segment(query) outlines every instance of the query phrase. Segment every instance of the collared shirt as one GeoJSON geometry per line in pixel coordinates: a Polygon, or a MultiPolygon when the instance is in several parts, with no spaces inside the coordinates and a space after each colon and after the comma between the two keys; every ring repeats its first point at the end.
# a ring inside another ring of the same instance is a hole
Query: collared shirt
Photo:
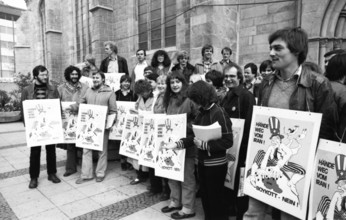
{"type": "Polygon", "coordinates": [[[109,73],[118,73],[119,71],[118,60],[116,55],[114,58],[110,57],[109,56],[108,72],[109,73]]]}
{"type": "Polygon", "coordinates": [[[137,63],[134,69],[135,77],[136,81],[140,80],[141,79],[145,79],[144,74],[144,70],[148,65],[146,61],[142,62],[144,63],[137,63]]]}
{"type": "Polygon", "coordinates": [[[212,60],[208,61],[202,60],[203,66],[204,66],[203,71],[203,75],[204,75],[211,70],[211,67],[213,63],[212,60]]]}
{"type": "Polygon", "coordinates": [[[245,81],[244,86],[244,87],[253,94],[254,92],[254,85],[256,81],[256,78],[254,78],[250,83],[246,83],[245,81]]]}

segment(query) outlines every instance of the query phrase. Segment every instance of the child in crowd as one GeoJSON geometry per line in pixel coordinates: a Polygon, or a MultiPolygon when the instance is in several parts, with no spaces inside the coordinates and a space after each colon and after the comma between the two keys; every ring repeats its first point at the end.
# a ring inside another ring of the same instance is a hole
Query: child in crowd
{"type": "MultiPolygon", "coordinates": [[[[184,172],[184,182],[173,180],[168,181],[171,192],[169,205],[162,208],[161,211],[164,213],[171,212],[175,210],[180,210],[170,215],[174,219],[181,219],[195,216],[195,210],[196,182],[194,174],[195,168],[196,146],[190,142],[185,146],[186,150],[184,172]]],[[[197,106],[186,96],[186,92],[188,85],[184,76],[180,71],[173,71],[167,78],[166,82],[167,86],[163,102],[165,108],[168,115],[187,113],[187,133],[186,137],[189,137],[193,135],[191,123],[194,118],[197,111],[197,106]]]]}

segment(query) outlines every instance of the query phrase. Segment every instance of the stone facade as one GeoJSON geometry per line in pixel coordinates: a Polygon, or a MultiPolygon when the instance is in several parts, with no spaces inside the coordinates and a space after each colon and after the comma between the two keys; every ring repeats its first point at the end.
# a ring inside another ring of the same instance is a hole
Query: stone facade
{"type": "MultiPolygon", "coordinates": [[[[281,28],[301,26],[309,33],[309,50],[308,60],[318,63],[323,67],[323,54],[335,48],[346,48],[345,20],[346,16],[344,9],[346,0],[304,0],[281,2],[274,0],[188,0],[182,1],[176,0],[176,14],[180,16],[176,17],[176,46],[165,48],[173,59],[176,52],[183,49],[190,53],[190,64],[201,60],[201,49],[206,43],[214,45],[214,60],[221,60],[221,49],[225,46],[231,47],[233,51],[232,59],[242,66],[249,62],[259,64],[264,60],[269,58],[269,51],[268,36],[274,31],[281,28]]],[[[117,42],[119,54],[128,60],[130,71],[136,62],[135,53],[138,48],[138,8],[139,0],[45,0],[27,0],[28,9],[18,21],[17,30],[18,35],[16,49],[17,59],[17,72],[29,72],[35,65],[42,64],[47,66],[52,74],[52,80],[61,81],[63,70],[69,65],[81,62],[86,54],[91,53],[96,57],[97,67],[105,56],[103,45],[104,41],[112,40],[117,42]]],[[[152,55],[156,50],[149,50],[146,55],[149,63],[152,55]]]]}

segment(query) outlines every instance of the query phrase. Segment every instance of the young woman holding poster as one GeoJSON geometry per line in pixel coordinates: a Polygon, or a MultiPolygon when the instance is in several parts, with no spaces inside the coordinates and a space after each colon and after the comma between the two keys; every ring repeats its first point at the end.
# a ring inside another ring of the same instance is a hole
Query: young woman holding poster
{"type": "MultiPolygon", "coordinates": [[[[184,145],[186,149],[184,172],[184,182],[181,182],[173,180],[168,181],[171,190],[170,201],[169,205],[162,208],[161,211],[164,213],[171,212],[175,210],[181,210],[170,215],[174,219],[180,219],[189,218],[195,216],[195,212],[194,208],[195,204],[196,188],[196,183],[194,174],[195,168],[196,147],[193,142],[189,142],[184,145]]],[[[164,106],[168,115],[187,113],[187,133],[186,137],[192,137],[193,135],[191,123],[194,118],[197,111],[197,106],[186,96],[186,92],[188,85],[183,74],[178,71],[174,71],[167,77],[166,84],[167,86],[163,101],[164,106]]],[[[176,148],[178,144],[173,144],[172,148],[176,148]]]]}

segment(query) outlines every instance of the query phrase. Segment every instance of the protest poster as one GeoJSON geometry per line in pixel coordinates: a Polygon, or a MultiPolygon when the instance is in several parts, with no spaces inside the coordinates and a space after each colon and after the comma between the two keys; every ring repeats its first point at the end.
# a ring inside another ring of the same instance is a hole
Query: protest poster
{"type": "Polygon", "coordinates": [[[134,114],[126,114],[125,120],[125,124],[122,135],[120,147],[119,154],[138,160],[141,147],[140,142],[141,144],[141,137],[143,126],[143,117],[142,115],[134,114]]]}
{"type": "Polygon", "coordinates": [[[323,220],[325,219],[342,220],[346,220],[346,144],[322,139],[320,139],[318,148],[315,159],[314,170],[311,182],[311,187],[309,207],[309,219],[323,220]]]}
{"type": "Polygon", "coordinates": [[[80,104],[79,109],[77,123],[77,133],[76,146],[93,150],[103,151],[103,145],[105,126],[107,113],[108,109],[107,106],[94,105],[88,104],[80,104]]]}
{"type": "Polygon", "coordinates": [[[155,144],[156,134],[158,131],[157,122],[157,118],[160,117],[165,117],[165,115],[161,114],[145,114],[143,120],[143,130],[142,137],[140,145],[142,146],[139,157],[139,164],[142,165],[153,168],[155,168],[156,159],[158,152],[158,148],[155,148],[155,144]]]}
{"type": "Polygon", "coordinates": [[[273,108],[267,108],[254,106],[253,115],[251,124],[246,163],[244,189],[244,193],[252,197],[291,215],[301,219],[305,219],[306,215],[309,189],[311,177],[313,170],[313,163],[318,137],[322,114],[273,108]]]}
{"type": "Polygon", "coordinates": [[[62,143],[75,143],[76,141],[77,120],[78,114],[70,110],[70,105],[76,104],[76,102],[61,102],[62,114],[62,121],[64,137],[64,142],[62,143]]]}
{"type": "Polygon", "coordinates": [[[244,127],[245,119],[231,118],[232,124],[233,142],[233,146],[226,151],[226,155],[228,162],[228,167],[226,176],[225,181],[225,185],[227,188],[234,189],[234,187],[236,172],[238,163],[239,153],[243,135],[244,129],[244,127]]]}
{"type": "Polygon", "coordinates": [[[61,116],[60,99],[41,99],[39,100],[25,100],[23,103],[23,111],[24,115],[26,136],[27,146],[29,147],[45,145],[61,143],[64,141],[61,116]]]}
{"type": "Polygon", "coordinates": [[[186,149],[179,149],[173,150],[169,149],[162,149],[163,146],[180,140],[181,138],[186,137],[186,126],[187,121],[186,114],[180,114],[178,115],[167,115],[164,117],[157,118],[157,130],[156,134],[155,147],[158,154],[156,158],[155,171],[155,175],[171,179],[180,181],[184,181],[184,168],[186,149]]]}
{"type": "Polygon", "coordinates": [[[117,101],[117,116],[116,121],[114,124],[110,129],[109,139],[112,140],[121,140],[123,129],[124,131],[125,120],[126,114],[130,113],[130,109],[135,109],[135,102],[117,101]]]}
{"type": "Polygon", "coordinates": [[[115,92],[120,89],[120,80],[121,76],[122,76],[126,73],[105,73],[105,84],[109,86],[110,86],[111,89],[115,92]]]}
{"type": "Polygon", "coordinates": [[[93,79],[88,77],[82,76],[81,77],[79,81],[80,81],[80,82],[85,84],[88,85],[89,88],[92,88],[93,86],[93,79]]]}

